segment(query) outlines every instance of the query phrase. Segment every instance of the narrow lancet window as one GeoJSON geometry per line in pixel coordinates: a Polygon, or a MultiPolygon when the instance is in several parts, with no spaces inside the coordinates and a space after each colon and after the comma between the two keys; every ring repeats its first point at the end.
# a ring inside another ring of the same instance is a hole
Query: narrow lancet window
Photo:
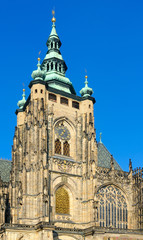
{"type": "Polygon", "coordinates": [[[68,156],[70,156],[70,146],[68,142],[66,140],[63,145],[63,155],[68,156]]]}
{"type": "Polygon", "coordinates": [[[57,154],[61,154],[61,143],[59,139],[58,138],[55,142],[55,153],[57,154]]]}

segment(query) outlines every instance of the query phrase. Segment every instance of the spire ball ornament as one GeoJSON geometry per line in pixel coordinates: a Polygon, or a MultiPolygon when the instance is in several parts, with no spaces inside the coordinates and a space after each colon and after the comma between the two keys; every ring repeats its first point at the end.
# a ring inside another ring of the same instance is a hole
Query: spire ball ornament
{"type": "Polygon", "coordinates": [[[53,14],[52,22],[55,23],[56,22],[56,18],[53,16],[55,16],[55,12],[56,11],[52,10],[52,16],[53,14]]]}

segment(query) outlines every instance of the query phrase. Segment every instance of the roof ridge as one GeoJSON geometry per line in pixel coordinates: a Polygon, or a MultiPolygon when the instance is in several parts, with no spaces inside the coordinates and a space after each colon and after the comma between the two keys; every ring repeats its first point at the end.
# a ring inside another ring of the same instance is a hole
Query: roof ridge
{"type": "Polygon", "coordinates": [[[0,158],[0,161],[5,161],[12,162],[12,160],[7,159],[3,158],[0,158]]]}

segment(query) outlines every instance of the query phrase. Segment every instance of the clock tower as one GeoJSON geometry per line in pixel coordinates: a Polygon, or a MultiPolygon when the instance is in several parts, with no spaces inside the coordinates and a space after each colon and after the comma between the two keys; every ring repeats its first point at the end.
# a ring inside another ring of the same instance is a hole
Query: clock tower
{"type": "Polygon", "coordinates": [[[16,111],[17,117],[17,125],[14,136],[12,153],[13,163],[10,185],[11,213],[11,218],[12,224],[34,224],[45,223],[48,232],[42,234],[51,234],[54,223],[57,228],[66,224],[81,223],[86,223],[94,221],[94,216],[92,213],[94,198],[93,194],[92,179],[97,161],[97,145],[95,139],[93,108],[95,100],[92,96],[93,90],[88,87],[87,76],[85,78],[85,86],[81,91],[81,97],[77,96],[73,86],[70,80],[65,75],[67,68],[60,51],[61,42],[56,31],[55,22],[55,17],[52,18],[52,30],[47,42],[48,51],[41,65],[39,57],[36,71],[32,71],[32,80],[29,85],[31,92],[27,100],[25,100],[25,90],[23,93],[23,99],[18,102],[19,109],[16,111]]]}
{"type": "Polygon", "coordinates": [[[8,161],[0,161],[0,239],[5,240],[100,240],[117,240],[117,238],[123,240],[135,239],[143,240],[142,234],[143,212],[143,169],[140,168],[133,171],[131,160],[129,166],[129,172],[124,172],[104,145],[101,140],[98,144],[96,141],[96,134],[94,124],[94,114],[93,112],[95,100],[92,96],[93,90],[88,85],[88,77],[85,75],[85,85],[80,92],[81,96],[77,95],[71,81],[65,76],[67,68],[60,51],[61,42],[57,33],[55,24],[56,20],[53,15],[52,22],[52,29],[47,42],[48,51],[43,61],[38,58],[37,69],[32,72],[32,79],[29,84],[30,94],[26,100],[25,90],[23,90],[22,100],[18,102],[18,109],[16,110],[17,120],[17,124],[13,140],[12,153],[12,168],[8,161]]]}

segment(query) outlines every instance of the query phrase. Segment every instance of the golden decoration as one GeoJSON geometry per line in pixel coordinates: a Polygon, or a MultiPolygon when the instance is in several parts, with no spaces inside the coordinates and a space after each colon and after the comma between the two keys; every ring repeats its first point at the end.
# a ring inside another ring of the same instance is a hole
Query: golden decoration
{"type": "Polygon", "coordinates": [[[53,18],[55,15],[55,11],[53,9],[52,12],[53,18]]]}
{"type": "Polygon", "coordinates": [[[56,213],[61,214],[69,214],[69,196],[68,192],[63,188],[65,187],[60,187],[56,192],[56,213]]]}
{"type": "Polygon", "coordinates": [[[55,23],[56,21],[55,16],[54,18],[55,14],[55,12],[56,11],[52,10],[52,16],[53,14],[52,22],[55,23]]]}

